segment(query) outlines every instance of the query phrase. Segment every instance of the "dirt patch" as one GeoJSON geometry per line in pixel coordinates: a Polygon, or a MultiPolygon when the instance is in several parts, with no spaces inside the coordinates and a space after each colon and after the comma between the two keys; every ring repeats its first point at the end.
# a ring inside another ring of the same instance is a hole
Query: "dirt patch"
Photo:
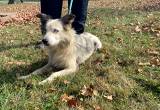
{"type": "Polygon", "coordinates": [[[36,22],[38,21],[36,17],[36,16],[39,12],[39,5],[35,4],[16,4],[12,5],[2,5],[0,8],[0,27],[2,27],[11,23],[21,23],[30,21],[32,22],[36,22]]]}
{"type": "Polygon", "coordinates": [[[140,2],[138,2],[133,5],[134,8],[137,9],[148,11],[154,10],[158,10],[156,11],[160,10],[160,0],[143,0],[140,2]]]}

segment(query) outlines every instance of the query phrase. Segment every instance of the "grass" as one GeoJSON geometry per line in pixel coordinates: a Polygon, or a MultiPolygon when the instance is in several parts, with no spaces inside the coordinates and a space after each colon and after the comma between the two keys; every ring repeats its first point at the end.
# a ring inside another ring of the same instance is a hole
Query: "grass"
{"type": "Polygon", "coordinates": [[[38,76],[20,82],[16,78],[16,74],[27,74],[40,67],[46,63],[46,56],[43,51],[34,48],[34,44],[40,39],[40,34],[39,25],[30,23],[18,25],[11,25],[4,27],[0,30],[0,66],[0,106],[1,110],[51,110],[67,110],[69,105],[61,100],[61,96],[66,93],[66,94],[75,96],[83,108],[89,110],[95,109],[95,106],[100,106],[101,109],[106,110],[160,110],[160,70],[158,65],[150,66],[139,66],[138,63],[150,61],[151,58],[156,57],[160,58],[158,55],[154,56],[148,54],[146,50],[150,49],[154,49],[160,52],[159,48],[160,46],[160,38],[155,36],[152,32],[135,32],[135,28],[137,25],[141,27],[143,25],[153,21],[160,25],[160,13],[155,11],[151,12],[136,11],[134,10],[117,10],[105,8],[100,9],[91,9],[88,18],[86,30],[98,36],[101,40],[103,44],[103,49],[94,54],[86,63],[80,66],[80,69],[75,76],[67,76],[63,78],[59,78],[50,85],[42,86],[37,86],[36,83],[44,79],[44,77],[38,76]],[[80,92],[84,85],[88,86],[91,85],[98,91],[98,95],[89,97],[81,96],[80,92]],[[112,101],[103,96],[114,96],[112,101]],[[68,80],[70,84],[65,84],[63,80],[68,80]],[[151,15],[150,18],[146,16],[151,15]]]}

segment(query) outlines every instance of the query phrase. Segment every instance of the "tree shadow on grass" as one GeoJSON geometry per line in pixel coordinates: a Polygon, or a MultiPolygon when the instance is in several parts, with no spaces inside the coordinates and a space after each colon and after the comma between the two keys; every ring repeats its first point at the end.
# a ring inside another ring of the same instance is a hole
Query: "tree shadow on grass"
{"type": "Polygon", "coordinates": [[[152,81],[149,81],[144,79],[138,78],[134,78],[135,81],[147,91],[154,93],[152,94],[155,95],[155,96],[160,98],[160,93],[159,95],[160,91],[160,83],[156,83],[152,81]]]}
{"type": "Polygon", "coordinates": [[[13,45],[8,45],[0,44],[0,52],[11,49],[16,48],[30,47],[35,47],[37,43],[35,42],[31,42],[27,44],[23,44],[13,45]]]}
{"type": "Polygon", "coordinates": [[[46,64],[47,64],[47,59],[43,59],[43,60],[33,63],[30,65],[26,66],[22,65],[23,66],[17,66],[17,65],[12,67],[8,70],[1,70],[0,81],[0,85],[3,85],[5,83],[9,83],[13,84],[14,83],[18,80],[16,76],[16,74],[25,75],[29,74],[35,70],[39,68],[40,68],[46,64]]]}

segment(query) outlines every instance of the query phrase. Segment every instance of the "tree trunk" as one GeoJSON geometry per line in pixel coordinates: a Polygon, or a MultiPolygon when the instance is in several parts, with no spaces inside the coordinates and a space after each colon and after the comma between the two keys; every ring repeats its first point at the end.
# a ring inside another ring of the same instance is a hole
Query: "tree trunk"
{"type": "Polygon", "coordinates": [[[9,0],[8,3],[9,4],[14,4],[15,0],[9,0]]]}

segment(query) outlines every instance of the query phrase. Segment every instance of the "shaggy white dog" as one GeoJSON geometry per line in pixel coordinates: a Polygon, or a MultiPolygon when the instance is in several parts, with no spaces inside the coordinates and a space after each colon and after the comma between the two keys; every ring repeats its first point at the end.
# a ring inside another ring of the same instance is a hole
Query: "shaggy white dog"
{"type": "Polygon", "coordinates": [[[42,40],[43,43],[48,52],[49,57],[48,59],[48,63],[43,67],[26,76],[22,76],[18,78],[21,79],[25,79],[33,75],[41,74],[46,72],[50,72],[51,71],[53,67],[60,68],[61,68],[61,70],[56,72],[54,72],[46,79],[39,83],[39,84],[50,83],[56,78],[62,76],[70,74],[76,72],[78,65],[82,63],[92,55],[94,51],[102,47],[102,45],[99,39],[95,36],[89,33],[86,33],[86,32],[79,35],[78,36],[72,28],[71,25],[74,20],[75,16],[73,15],[67,15],[63,17],[60,19],[50,19],[47,15],[43,14],[41,14],[41,18],[44,20],[47,20],[46,29],[46,34],[45,34],[43,39],[42,40]]]}

